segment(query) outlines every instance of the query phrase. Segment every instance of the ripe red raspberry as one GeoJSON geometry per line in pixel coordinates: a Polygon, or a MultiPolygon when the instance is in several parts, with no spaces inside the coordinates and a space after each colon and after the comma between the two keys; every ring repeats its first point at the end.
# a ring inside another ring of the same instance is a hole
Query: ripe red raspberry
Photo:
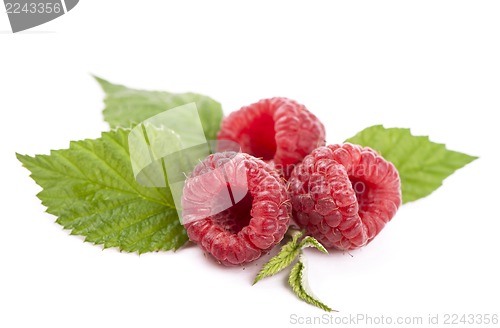
{"type": "Polygon", "coordinates": [[[326,247],[333,247],[343,250],[354,249],[365,245],[372,240],[393,217],[401,203],[400,179],[397,171],[393,164],[387,161],[372,149],[346,143],[342,145],[332,145],[317,148],[309,155],[294,170],[289,181],[289,187],[293,208],[293,213],[298,225],[306,230],[326,247]]]}
{"type": "Polygon", "coordinates": [[[284,182],[277,173],[264,162],[248,154],[229,152],[223,152],[210,155],[196,166],[191,175],[185,182],[182,199],[183,215],[183,222],[190,240],[197,243],[205,251],[213,255],[217,260],[226,265],[235,265],[250,262],[260,257],[262,253],[281,241],[287,229],[291,215],[291,206],[284,182]]]}
{"type": "Polygon", "coordinates": [[[282,170],[283,174],[287,179],[294,165],[299,162],[314,149],[325,144],[325,130],[323,125],[316,116],[307,110],[305,106],[286,98],[276,98],[264,99],[256,103],[243,107],[237,111],[233,112],[222,121],[221,128],[218,135],[218,140],[230,140],[239,144],[244,152],[267,161],[273,160],[276,167],[282,170]]]}

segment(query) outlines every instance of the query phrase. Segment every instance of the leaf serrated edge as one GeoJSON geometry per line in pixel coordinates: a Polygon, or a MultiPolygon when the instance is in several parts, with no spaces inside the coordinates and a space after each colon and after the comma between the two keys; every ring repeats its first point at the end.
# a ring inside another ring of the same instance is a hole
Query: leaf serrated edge
{"type": "Polygon", "coordinates": [[[326,248],[318,241],[313,237],[311,236],[306,236],[301,242],[299,245],[300,249],[303,249],[309,247],[313,247],[317,249],[323,253],[328,254],[328,252],[326,248]]]}
{"type": "Polygon", "coordinates": [[[308,293],[305,287],[307,284],[305,272],[304,272],[306,267],[304,263],[303,254],[301,254],[297,263],[293,267],[290,273],[288,280],[289,285],[291,286],[293,291],[296,296],[307,303],[317,307],[327,312],[338,312],[325,304],[318,300],[308,293]]]}
{"type": "Polygon", "coordinates": [[[409,203],[428,196],[442,186],[442,182],[458,170],[478,159],[479,157],[448,149],[446,144],[432,141],[429,136],[421,135],[414,135],[410,128],[404,128],[392,127],[388,128],[381,124],[370,126],[360,131],[353,136],[345,140],[344,142],[356,144],[373,148],[376,151],[382,156],[393,163],[396,167],[398,171],[401,171],[405,163],[396,162],[390,159],[391,155],[391,151],[383,153],[380,149],[377,149],[368,143],[367,142],[365,134],[369,130],[376,131],[379,135],[382,132],[386,132],[399,131],[403,132],[397,141],[391,143],[397,144],[404,134],[406,134],[418,140],[423,140],[428,143],[438,147],[442,147],[446,151],[448,155],[452,154],[459,155],[464,157],[463,163],[459,166],[453,167],[452,171],[444,177],[434,189],[425,194],[416,196],[409,193],[404,193],[403,188],[402,201],[403,204],[409,203]],[[361,138],[360,142],[357,140],[361,138]]]}
{"type": "MultiPolygon", "coordinates": [[[[62,226],[65,230],[69,230],[71,235],[76,235],[85,236],[84,241],[96,245],[101,245],[103,249],[116,247],[120,252],[124,251],[130,253],[134,252],[139,254],[150,252],[166,251],[171,250],[175,251],[181,248],[188,240],[187,234],[180,224],[173,226],[160,228],[152,234],[141,236],[140,239],[129,245],[121,244],[109,244],[105,239],[93,240],[90,235],[79,233],[74,233],[75,230],[67,224],[60,222],[60,216],[51,210],[51,206],[47,204],[45,199],[40,196],[45,189],[41,183],[36,179],[30,166],[37,166],[41,168],[39,161],[42,161],[45,166],[43,168],[50,171],[58,172],[45,160],[52,156],[59,155],[71,150],[86,151],[90,150],[86,147],[89,142],[94,142],[99,139],[116,143],[126,153],[127,151],[112,135],[123,137],[131,130],[118,128],[107,132],[102,132],[100,138],[96,139],[86,139],[70,142],[69,149],[51,150],[49,155],[36,155],[32,156],[15,153],[16,157],[22,165],[30,172],[29,176],[33,179],[36,184],[42,187],[42,191],[36,195],[47,208],[45,212],[57,216],[56,222],[62,226]],[[149,238],[154,234],[166,228],[169,235],[176,231],[169,241],[161,241],[155,248],[151,249],[146,248],[140,245],[143,240],[149,238]]],[[[115,190],[122,193],[131,193],[142,199],[168,209],[175,209],[174,205],[170,203],[149,197],[143,194],[132,185],[124,178],[124,183],[130,185],[130,189],[118,189],[107,186],[101,186],[105,189],[115,190]]],[[[114,170],[123,179],[122,173],[117,171],[115,167],[110,166],[103,158],[97,157],[101,161],[105,162],[110,170],[114,170]]],[[[147,216],[143,220],[136,222],[131,225],[135,225],[149,219],[154,216],[147,216]]],[[[99,181],[88,180],[97,185],[102,185],[99,181]]],[[[73,179],[83,179],[80,177],[72,176],[73,179]]],[[[125,226],[122,230],[127,229],[125,226]]]]}
{"type": "Polygon", "coordinates": [[[312,236],[305,236],[299,243],[299,239],[304,235],[305,231],[289,229],[288,233],[292,238],[289,242],[282,246],[278,254],[273,257],[264,265],[256,276],[252,284],[254,285],[259,281],[266,277],[272,276],[282,271],[293,263],[293,262],[301,253],[304,248],[313,247],[325,254],[329,254],[324,246],[312,236]]]}
{"type": "Polygon", "coordinates": [[[282,246],[278,254],[273,257],[264,265],[256,276],[253,283],[254,286],[257,282],[266,277],[272,276],[280,272],[289,266],[295,259],[299,255],[301,248],[298,243],[298,239],[302,236],[304,232],[300,231],[294,231],[292,234],[292,238],[289,242],[282,246]]]}

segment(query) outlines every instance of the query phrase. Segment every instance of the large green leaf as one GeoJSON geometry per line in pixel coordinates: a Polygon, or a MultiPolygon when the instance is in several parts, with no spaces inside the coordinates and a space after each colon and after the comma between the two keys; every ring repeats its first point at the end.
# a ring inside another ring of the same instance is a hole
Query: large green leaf
{"type": "Polygon", "coordinates": [[[27,169],[31,171],[31,177],[44,189],[37,195],[47,208],[47,212],[57,216],[57,223],[70,230],[72,234],[85,236],[85,240],[106,247],[117,247],[121,250],[141,253],[153,251],[177,249],[187,241],[187,235],[179,220],[169,189],[145,187],[137,183],[132,172],[128,147],[128,138],[129,130],[119,129],[111,132],[104,132],[100,139],[72,142],[69,149],[52,151],[50,155],[37,155],[33,157],[17,154],[17,157],[27,169]]]}
{"type": "Polygon", "coordinates": [[[215,140],[218,132],[220,128],[220,124],[223,114],[220,103],[206,96],[193,93],[171,93],[163,91],[151,91],[134,89],[121,85],[113,84],[99,77],[94,77],[98,82],[106,94],[105,101],[105,108],[103,112],[105,121],[109,123],[112,128],[117,127],[130,127],[139,123],[155,115],[170,109],[193,102],[197,105],[199,115],[207,140],[215,140]]]}
{"type": "Polygon", "coordinates": [[[444,144],[432,143],[427,136],[413,136],[409,129],[399,128],[385,128],[381,125],[377,125],[365,129],[346,141],[352,143],[370,147],[378,152],[386,159],[392,162],[398,170],[400,175],[402,188],[403,203],[410,202],[426,196],[430,194],[442,185],[442,181],[456,171],[477,158],[469,155],[447,149],[444,144]]]}

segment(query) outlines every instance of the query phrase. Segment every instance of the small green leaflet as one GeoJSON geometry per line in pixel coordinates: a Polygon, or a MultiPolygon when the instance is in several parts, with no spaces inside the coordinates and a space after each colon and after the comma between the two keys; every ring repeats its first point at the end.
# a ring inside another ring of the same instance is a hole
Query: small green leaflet
{"type": "Polygon", "coordinates": [[[346,141],[352,143],[370,147],[378,152],[386,159],[392,162],[398,170],[400,175],[402,188],[403,203],[414,201],[427,196],[442,185],[442,181],[457,170],[477,159],[477,157],[449,150],[442,144],[431,142],[427,136],[413,136],[409,129],[399,128],[385,128],[381,125],[376,125],[365,129],[346,141]]]}
{"type": "Polygon", "coordinates": [[[298,261],[291,270],[288,280],[289,285],[292,287],[293,291],[299,298],[308,303],[322,309],[327,312],[337,311],[331,309],[331,308],[318,300],[306,289],[308,289],[306,273],[306,269],[303,257],[301,254],[298,261]]]}
{"type": "Polygon", "coordinates": [[[292,239],[282,247],[279,253],[272,258],[265,264],[257,275],[253,283],[254,284],[266,277],[274,275],[278,273],[290,265],[297,257],[300,253],[302,249],[309,247],[314,247],[324,253],[329,253],[314,237],[307,236],[299,242],[298,241],[303,235],[304,231],[292,231],[292,239]]]}
{"type": "Polygon", "coordinates": [[[280,252],[266,263],[257,275],[253,284],[254,284],[266,277],[274,275],[286,268],[299,256],[299,262],[293,267],[288,280],[293,289],[294,293],[301,299],[328,312],[333,311],[329,307],[317,300],[307,292],[304,287],[303,271],[304,269],[303,256],[302,249],[309,247],[314,247],[324,253],[328,253],[326,249],[314,237],[308,236],[305,237],[299,242],[304,233],[303,231],[292,231],[292,239],[281,248],[280,252]]]}
{"type": "Polygon", "coordinates": [[[123,127],[127,128],[135,125],[155,115],[178,106],[184,105],[192,102],[196,103],[201,121],[207,140],[215,140],[218,132],[220,128],[220,124],[223,114],[220,103],[206,96],[193,93],[171,93],[163,91],[151,91],[128,88],[122,85],[113,84],[99,77],[94,77],[101,86],[106,95],[105,100],[105,108],[103,111],[105,121],[109,123],[112,128],[119,127],[123,127]]]}
{"type": "Polygon", "coordinates": [[[299,255],[301,248],[297,241],[303,234],[303,232],[297,231],[293,235],[292,239],[282,247],[278,254],[271,258],[262,268],[255,278],[253,284],[257,283],[257,282],[266,277],[274,275],[281,271],[290,265],[295,259],[299,255]]]}
{"type": "Polygon", "coordinates": [[[69,149],[51,151],[51,155],[37,155],[33,157],[17,154],[17,157],[30,172],[31,176],[43,189],[37,196],[47,208],[47,212],[57,216],[57,222],[67,229],[71,230],[71,234],[84,236],[86,241],[107,247],[117,247],[123,251],[141,253],[155,251],[177,249],[187,241],[187,235],[179,220],[168,188],[159,188],[143,187],[135,181],[131,167],[128,146],[128,130],[119,129],[103,133],[99,139],[71,142],[69,149]]]}

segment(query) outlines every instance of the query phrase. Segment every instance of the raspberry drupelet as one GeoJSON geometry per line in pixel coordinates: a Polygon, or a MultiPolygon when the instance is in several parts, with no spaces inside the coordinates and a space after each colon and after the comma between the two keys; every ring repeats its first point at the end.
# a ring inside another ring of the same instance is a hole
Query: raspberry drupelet
{"type": "Polygon", "coordinates": [[[293,215],[297,224],[317,239],[326,247],[348,250],[362,247],[371,241],[393,217],[401,204],[400,178],[395,166],[370,148],[345,143],[341,145],[331,145],[317,148],[309,155],[304,158],[303,162],[294,169],[289,181],[289,187],[293,208],[293,215]]]}
{"type": "Polygon", "coordinates": [[[241,147],[241,151],[267,161],[273,161],[276,168],[280,170],[285,178],[289,177],[294,165],[298,163],[315,148],[325,144],[325,128],[318,118],[308,110],[305,106],[287,98],[276,97],[262,100],[256,103],[243,107],[237,111],[233,112],[222,121],[220,130],[218,134],[218,140],[228,140],[238,143],[241,147]]]}
{"type": "Polygon", "coordinates": [[[182,201],[183,213],[183,222],[190,240],[196,243],[203,249],[224,265],[235,265],[247,263],[253,261],[282,240],[287,230],[291,215],[291,206],[284,182],[277,172],[264,162],[248,154],[229,152],[221,152],[210,155],[197,165],[185,183],[182,201]]]}

